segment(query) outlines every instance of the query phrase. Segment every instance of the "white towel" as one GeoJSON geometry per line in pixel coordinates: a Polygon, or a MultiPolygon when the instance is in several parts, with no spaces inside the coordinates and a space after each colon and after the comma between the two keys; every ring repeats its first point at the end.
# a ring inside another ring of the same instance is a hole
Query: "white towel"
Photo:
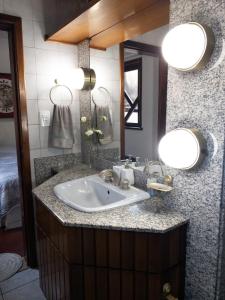
{"type": "Polygon", "coordinates": [[[49,133],[49,143],[50,147],[60,148],[67,149],[71,149],[73,146],[74,141],[73,128],[71,112],[69,106],[62,106],[54,105],[53,115],[52,120],[52,122],[49,133]]]}

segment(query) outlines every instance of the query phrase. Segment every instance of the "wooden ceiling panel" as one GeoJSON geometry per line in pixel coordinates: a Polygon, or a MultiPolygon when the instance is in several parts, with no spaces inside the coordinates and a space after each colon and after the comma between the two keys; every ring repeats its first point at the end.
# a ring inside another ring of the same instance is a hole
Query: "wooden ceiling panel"
{"type": "Polygon", "coordinates": [[[101,32],[92,38],[90,42],[90,46],[94,48],[100,49],[104,49],[120,43],[129,39],[131,39],[137,36],[161,26],[165,25],[169,23],[169,0],[160,0],[156,2],[156,3],[134,15],[127,18],[121,22],[104,31],[101,32]]]}
{"type": "Polygon", "coordinates": [[[93,42],[96,46],[98,40],[101,36],[101,32],[104,33],[104,31],[110,30],[109,28],[113,27],[122,29],[126,27],[126,25],[121,27],[115,27],[120,25],[119,23],[127,20],[133,17],[137,14],[144,11],[150,7],[155,6],[159,2],[166,2],[168,1],[146,0],[101,0],[84,12],[79,16],[61,29],[49,37],[48,40],[74,44],[76,44],[82,41],[87,38],[92,38],[90,37],[96,36],[93,40],[93,42]],[[97,37],[98,33],[99,35],[98,39],[97,37]]]}

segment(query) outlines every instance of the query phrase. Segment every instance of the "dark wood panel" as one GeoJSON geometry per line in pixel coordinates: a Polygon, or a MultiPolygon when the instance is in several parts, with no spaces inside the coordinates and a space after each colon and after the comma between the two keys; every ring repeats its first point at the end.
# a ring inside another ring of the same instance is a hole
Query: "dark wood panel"
{"type": "Polygon", "coordinates": [[[95,231],[95,242],[96,260],[96,265],[100,267],[103,267],[108,266],[108,234],[106,230],[99,230],[95,231]]]}
{"type": "Polygon", "coordinates": [[[146,273],[140,272],[135,272],[134,279],[135,279],[134,286],[134,299],[137,300],[143,300],[147,299],[147,282],[146,273]]]}
{"type": "Polygon", "coordinates": [[[93,229],[85,228],[82,230],[83,236],[83,261],[85,265],[89,265],[91,266],[95,265],[95,255],[96,257],[95,248],[95,230],[93,229]]]}
{"type": "MultiPolygon", "coordinates": [[[[63,235],[64,237],[64,253],[66,258],[69,263],[73,263],[82,264],[83,260],[83,256],[82,251],[83,247],[82,246],[82,229],[80,228],[67,228],[67,230],[64,229],[63,235]]],[[[86,239],[84,239],[85,241],[86,244],[86,239]]],[[[85,246],[85,250],[86,252],[86,248],[85,246]]]]}
{"type": "Polygon", "coordinates": [[[83,285],[84,287],[83,274],[83,267],[81,266],[72,266],[71,270],[70,279],[71,285],[70,283],[70,287],[71,293],[70,291],[71,299],[82,300],[84,299],[84,290],[83,285]]]}
{"type": "Polygon", "coordinates": [[[105,268],[97,268],[96,271],[96,281],[97,299],[100,300],[104,300],[108,299],[108,270],[105,268]]]}
{"type": "Polygon", "coordinates": [[[148,257],[148,237],[146,233],[135,233],[134,237],[135,241],[134,243],[134,247],[135,259],[134,257],[135,270],[140,271],[147,271],[148,267],[147,265],[148,257]]]}
{"type": "Polygon", "coordinates": [[[95,280],[96,276],[95,273],[95,269],[93,268],[88,267],[84,267],[84,284],[85,300],[94,300],[98,299],[96,297],[95,285],[96,287],[95,280]]]}
{"type": "Polygon", "coordinates": [[[119,270],[117,270],[109,269],[109,300],[115,300],[115,299],[119,300],[121,299],[120,294],[121,296],[121,274],[119,270]]]}
{"type": "Polygon", "coordinates": [[[134,272],[130,271],[122,271],[121,274],[121,300],[128,300],[126,299],[133,300],[134,298],[134,272]]]}
{"type": "Polygon", "coordinates": [[[113,230],[108,232],[108,240],[109,246],[108,244],[109,260],[109,267],[114,268],[120,268],[121,262],[120,251],[121,247],[120,232],[121,231],[115,231],[113,230]]]}
{"type": "Polygon", "coordinates": [[[127,232],[125,231],[121,233],[121,267],[124,269],[133,269],[134,267],[134,233],[132,232],[127,232]]]}

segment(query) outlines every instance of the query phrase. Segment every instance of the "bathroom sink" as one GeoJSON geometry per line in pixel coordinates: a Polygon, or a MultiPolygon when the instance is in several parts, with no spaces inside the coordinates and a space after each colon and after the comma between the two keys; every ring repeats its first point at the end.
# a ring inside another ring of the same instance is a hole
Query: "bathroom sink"
{"type": "Polygon", "coordinates": [[[148,193],[134,187],[131,187],[127,190],[123,190],[118,187],[113,185],[109,183],[104,182],[97,174],[89,176],[74,180],[59,184],[54,187],[54,192],[57,197],[66,204],[71,207],[77,210],[85,212],[95,212],[107,210],[118,207],[138,202],[150,198],[148,193]]]}

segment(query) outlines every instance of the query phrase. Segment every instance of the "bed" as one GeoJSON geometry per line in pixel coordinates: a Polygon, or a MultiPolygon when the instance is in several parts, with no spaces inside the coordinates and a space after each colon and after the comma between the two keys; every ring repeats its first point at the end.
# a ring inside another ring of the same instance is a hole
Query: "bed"
{"type": "Polygon", "coordinates": [[[6,218],[11,209],[20,204],[20,197],[19,182],[17,164],[16,149],[11,147],[0,147],[0,223],[1,227],[5,227],[6,218]]]}

